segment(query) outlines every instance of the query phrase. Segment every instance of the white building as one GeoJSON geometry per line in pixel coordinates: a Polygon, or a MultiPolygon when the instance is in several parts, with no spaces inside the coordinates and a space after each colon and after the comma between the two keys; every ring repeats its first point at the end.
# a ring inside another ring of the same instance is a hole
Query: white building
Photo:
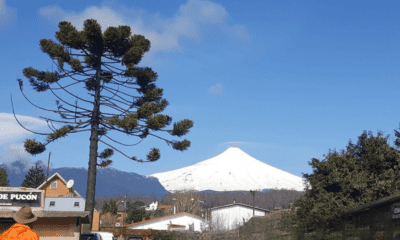
{"type": "MultiPolygon", "coordinates": [[[[235,203],[222,206],[211,208],[210,211],[211,219],[209,219],[209,223],[212,229],[225,230],[231,230],[236,229],[241,226],[251,218],[253,217],[253,206],[247,205],[241,203],[237,203],[233,202],[235,203]]],[[[254,216],[265,216],[269,211],[258,207],[254,207],[254,216]]]]}
{"type": "Polygon", "coordinates": [[[146,229],[165,230],[186,231],[202,232],[201,226],[204,222],[203,218],[199,216],[190,213],[184,212],[180,212],[180,213],[168,215],[165,216],[130,224],[124,226],[128,229],[146,229]]]}
{"type": "Polygon", "coordinates": [[[148,211],[153,211],[157,210],[158,206],[158,202],[156,201],[157,202],[152,202],[149,207],[146,207],[145,210],[148,211]]]}

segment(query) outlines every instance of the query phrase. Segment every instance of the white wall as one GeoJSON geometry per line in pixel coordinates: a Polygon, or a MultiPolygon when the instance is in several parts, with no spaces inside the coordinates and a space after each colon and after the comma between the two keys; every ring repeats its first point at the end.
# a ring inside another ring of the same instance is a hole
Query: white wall
{"type": "Polygon", "coordinates": [[[194,222],[194,231],[198,231],[201,232],[200,224],[204,221],[200,218],[198,218],[186,215],[180,215],[178,216],[172,217],[168,217],[164,219],[157,220],[153,222],[142,224],[138,226],[130,226],[127,228],[132,229],[149,229],[164,230],[168,230],[168,224],[183,225],[185,226],[185,230],[189,230],[189,224],[193,224],[194,222]]]}
{"type": "Polygon", "coordinates": [[[85,207],[85,199],[83,198],[62,197],[61,197],[47,197],[46,199],[45,197],[44,211],[84,211],[85,207]],[[50,206],[50,201],[55,201],[55,206],[50,206]],[[74,204],[75,202],[79,202],[79,207],[75,207],[74,204]]]}
{"type": "MultiPolygon", "coordinates": [[[[245,207],[238,205],[234,206],[212,210],[211,211],[211,224],[214,228],[216,227],[221,230],[229,230],[236,229],[237,227],[242,225],[250,219],[253,215],[253,209],[245,207]]],[[[265,216],[265,212],[260,210],[255,209],[255,216],[265,216]]]]}

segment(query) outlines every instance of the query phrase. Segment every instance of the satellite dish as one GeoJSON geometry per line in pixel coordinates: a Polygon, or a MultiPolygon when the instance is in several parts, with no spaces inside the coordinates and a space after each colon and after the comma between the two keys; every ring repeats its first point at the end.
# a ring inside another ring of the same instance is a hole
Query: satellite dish
{"type": "Polygon", "coordinates": [[[73,181],[72,179],[67,182],[67,187],[68,189],[72,188],[72,187],[74,184],[74,179],[73,181]]]}

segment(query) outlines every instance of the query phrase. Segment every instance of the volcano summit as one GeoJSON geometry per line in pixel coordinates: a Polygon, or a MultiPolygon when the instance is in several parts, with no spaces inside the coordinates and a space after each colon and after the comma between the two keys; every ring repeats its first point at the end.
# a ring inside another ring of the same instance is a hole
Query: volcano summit
{"type": "Polygon", "coordinates": [[[222,153],[216,156],[193,165],[175,170],[159,173],[152,174],[148,176],[156,177],[167,191],[172,191],[188,189],[193,189],[199,191],[209,190],[218,191],[242,191],[272,189],[282,189],[284,188],[289,190],[304,191],[303,178],[279,169],[262,162],[252,157],[240,149],[235,147],[230,147],[222,153]]]}

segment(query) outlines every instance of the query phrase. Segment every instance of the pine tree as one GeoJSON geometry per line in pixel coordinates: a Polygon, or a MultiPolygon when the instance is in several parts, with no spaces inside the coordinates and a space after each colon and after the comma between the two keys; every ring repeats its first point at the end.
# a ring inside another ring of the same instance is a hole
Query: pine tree
{"type": "Polygon", "coordinates": [[[103,204],[102,209],[102,214],[104,214],[108,212],[110,212],[110,207],[108,203],[107,202],[106,200],[103,204]]]}
{"type": "Polygon", "coordinates": [[[36,188],[40,186],[46,179],[46,177],[43,170],[39,165],[40,164],[36,163],[35,166],[32,167],[25,176],[25,178],[22,183],[21,186],[23,187],[32,188],[36,188]]]}
{"type": "Polygon", "coordinates": [[[388,144],[389,135],[385,137],[379,132],[376,137],[370,132],[364,131],[362,135],[358,138],[357,144],[353,144],[350,140],[346,149],[339,152],[329,150],[328,154],[324,155],[325,159],[321,161],[315,158],[309,163],[314,169],[312,174],[303,174],[303,175],[311,189],[306,191],[305,195],[300,197],[294,204],[292,208],[299,207],[296,212],[292,211],[291,215],[285,218],[285,224],[289,226],[297,225],[289,230],[300,237],[304,237],[304,233],[314,231],[321,237],[325,235],[328,230],[332,230],[335,226],[339,226],[343,220],[341,218],[342,213],[356,208],[367,203],[395,194],[400,194],[400,189],[396,188],[400,183],[400,175],[397,169],[400,167],[400,155],[398,150],[388,144]]]}
{"type": "Polygon", "coordinates": [[[3,187],[9,187],[10,185],[10,183],[8,179],[8,175],[6,169],[4,168],[0,168],[0,186],[3,187]]]}
{"type": "MultiPolygon", "coordinates": [[[[61,44],[57,43],[50,39],[40,39],[41,50],[50,56],[59,69],[53,72],[37,70],[31,67],[23,69],[24,76],[29,79],[30,85],[38,92],[51,91],[59,100],[56,100],[58,110],[49,110],[34,105],[35,107],[58,114],[62,120],[55,120],[43,117],[47,122],[65,124],[60,129],[56,129],[50,123],[52,133],[32,133],[47,136],[45,144],[30,138],[24,141],[24,149],[33,156],[42,153],[46,150],[46,145],[71,133],[90,132],[90,150],[88,162],[88,174],[85,211],[89,211],[90,227],[92,222],[94,206],[97,167],[105,167],[112,163],[111,157],[115,151],[132,160],[139,162],[154,162],[160,158],[159,148],[152,148],[147,155],[147,160],[143,160],[136,157],[127,155],[104,140],[108,140],[126,146],[132,146],[136,145],[149,135],[154,136],[164,141],[174,149],[184,151],[190,147],[190,140],[172,141],[154,134],[154,132],[161,131],[180,137],[186,135],[193,125],[193,121],[186,119],[174,124],[172,129],[168,130],[163,129],[171,124],[172,120],[170,116],[159,114],[167,108],[168,103],[167,99],[162,99],[163,89],[156,87],[157,74],[150,67],[137,67],[143,56],[150,48],[150,41],[141,35],[131,35],[131,30],[129,26],[108,27],[103,34],[99,24],[93,19],[89,19],[84,22],[83,30],[79,31],[69,22],[64,21],[59,23],[59,30],[56,34],[56,38],[61,44]],[[108,136],[111,130],[140,138],[138,143],[130,144],[122,143],[108,136]],[[91,97],[91,101],[70,92],[65,88],[82,82],[91,97]],[[76,98],[75,104],[70,103],[59,97],[54,90],[62,90],[76,98]],[[77,105],[79,100],[93,105],[92,110],[77,105]],[[62,86],[59,82],[63,78],[71,78],[73,83],[62,86]],[[108,147],[98,154],[98,142],[104,143],[108,147]],[[110,113],[105,111],[106,107],[119,112],[119,114],[110,113]],[[71,71],[64,69],[64,62],[71,66],[71,71]],[[127,87],[130,94],[122,92],[122,87],[127,87]],[[131,95],[132,90],[136,90],[140,96],[131,95]],[[123,69],[112,64],[120,64],[127,69],[123,69]],[[81,51],[77,54],[72,53],[72,49],[81,51]],[[61,105],[59,101],[60,99],[66,106],[61,105]],[[127,80],[120,80],[116,78],[127,78],[127,80]],[[98,158],[102,160],[101,164],[97,162],[98,158]],[[56,84],[56,89],[50,86],[56,84]]],[[[22,79],[17,79],[22,94],[29,101],[23,92],[23,83],[22,79]]],[[[25,129],[30,131],[21,125],[16,117],[17,122],[25,129]]],[[[13,112],[15,117],[14,109],[12,105],[13,112]]]]}
{"type": "Polygon", "coordinates": [[[116,215],[118,210],[117,205],[115,200],[110,200],[109,206],[110,208],[110,212],[113,214],[111,215],[116,215]]]}

